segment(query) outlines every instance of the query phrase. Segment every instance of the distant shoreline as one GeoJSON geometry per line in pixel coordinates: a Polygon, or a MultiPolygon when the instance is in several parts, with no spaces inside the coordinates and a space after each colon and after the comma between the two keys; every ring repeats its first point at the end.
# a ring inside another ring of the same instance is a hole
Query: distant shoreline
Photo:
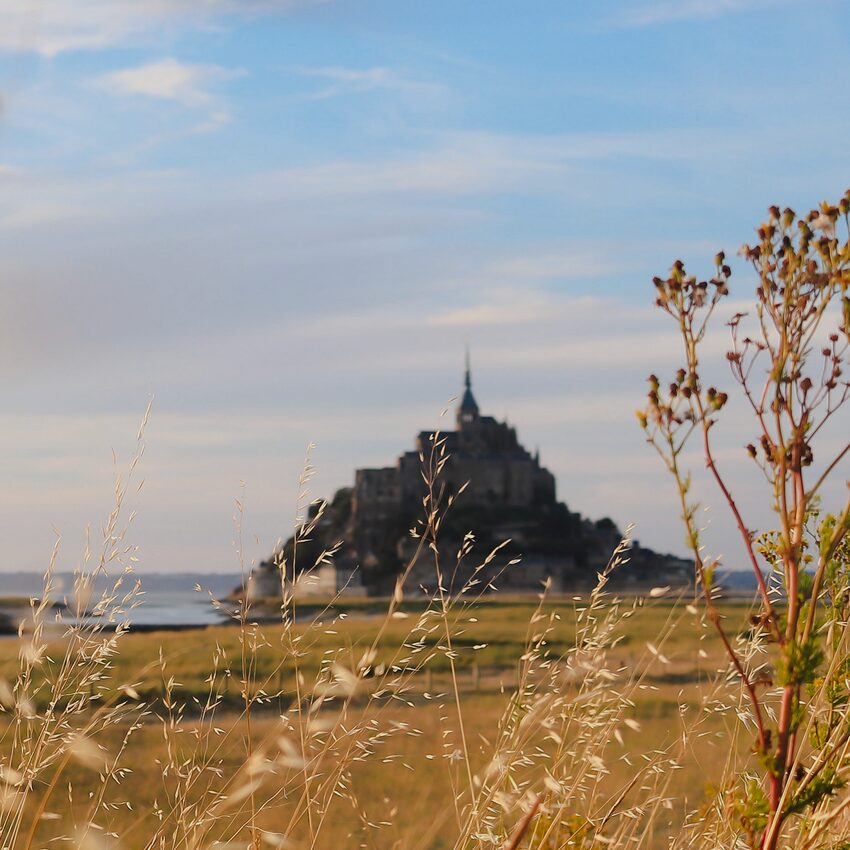
{"type": "MultiPolygon", "coordinates": [[[[390,602],[391,596],[351,599],[302,601],[296,605],[296,621],[307,621],[326,611],[332,616],[343,614],[352,619],[371,619],[382,616],[390,602]]],[[[209,622],[130,622],[128,632],[133,634],[166,633],[203,630],[222,627],[239,628],[239,620],[222,612],[218,620],[209,622]]],[[[627,599],[645,597],[649,604],[662,604],[677,601],[683,604],[692,597],[692,590],[686,588],[672,589],[660,598],[649,598],[649,588],[612,589],[609,595],[627,599]]],[[[280,622],[279,604],[275,601],[254,603],[248,622],[269,625],[280,622]]],[[[539,604],[539,593],[513,593],[498,596],[489,593],[483,600],[492,603],[497,601],[506,605],[526,604],[531,606],[539,604]]],[[[18,636],[18,622],[7,621],[4,627],[3,616],[11,613],[9,607],[4,611],[4,604],[13,600],[5,596],[0,602],[0,638],[18,636]]],[[[731,587],[725,592],[724,597],[730,603],[744,605],[753,600],[754,592],[747,589],[731,587]]],[[[549,603],[568,607],[588,596],[587,590],[583,592],[550,594],[549,603]]],[[[412,597],[401,607],[417,609],[426,602],[425,597],[412,597]]],[[[114,631],[118,624],[104,621],[101,626],[104,632],[114,631]]],[[[17,598],[17,610],[29,606],[28,598],[17,598]]],[[[58,603],[55,607],[65,607],[58,603]]]]}

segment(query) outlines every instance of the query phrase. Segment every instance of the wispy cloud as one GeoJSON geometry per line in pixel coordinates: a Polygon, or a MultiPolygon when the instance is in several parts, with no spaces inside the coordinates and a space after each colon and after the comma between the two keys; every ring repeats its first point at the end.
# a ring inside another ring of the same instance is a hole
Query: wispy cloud
{"type": "Polygon", "coordinates": [[[657,24],[716,18],[724,15],[757,11],[779,6],[788,5],[789,0],[662,0],[660,1],[629,8],[616,19],[616,23],[622,26],[646,26],[657,24]]]}
{"type": "Polygon", "coordinates": [[[166,59],[136,67],[114,71],[98,77],[98,83],[119,95],[141,96],[177,102],[187,106],[206,106],[213,102],[214,96],[210,88],[215,83],[244,75],[245,71],[207,64],[184,64],[173,58],[166,59]]]}
{"type": "MultiPolygon", "coordinates": [[[[484,132],[431,133],[422,147],[379,157],[334,159],[314,164],[265,172],[254,182],[240,186],[252,185],[260,194],[285,189],[288,194],[331,197],[426,195],[450,197],[492,194],[519,190],[532,195],[570,197],[572,201],[597,207],[614,199],[620,204],[639,197],[673,201],[679,190],[674,184],[644,168],[609,170],[611,164],[626,161],[654,164],[698,164],[706,174],[730,155],[743,160],[760,155],[771,130],[759,128],[747,133],[693,131],[685,129],[661,132],[530,134],[519,135],[484,132]]],[[[569,257],[542,257],[535,261],[536,270],[524,269],[531,277],[557,277],[569,272],[569,257]]]]}
{"type": "Polygon", "coordinates": [[[78,206],[47,203],[31,203],[19,207],[7,214],[0,215],[0,230],[11,228],[29,228],[37,226],[53,224],[81,219],[86,216],[86,211],[78,206]]]}
{"type": "Polygon", "coordinates": [[[529,324],[541,321],[549,315],[547,303],[538,298],[529,297],[507,300],[502,303],[486,303],[447,311],[430,319],[429,323],[436,327],[456,327],[464,329],[475,327],[510,327],[514,328],[522,324],[529,324]]]}
{"type": "Polygon", "coordinates": [[[324,87],[303,96],[307,99],[318,100],[339,96],[383,90],[421,94],[436,94],[443,90],[439,85],[411,79],[388,67],[354,68],[336,66],[311,68],[299,68],[295,71],[301,76],[315,78],[326,83],[324,87]]]}
{"type": "Polygon", "coordinates": [[[627,269],[629,264],[621,259],[617,259],[606,253],[581,249],[572,249],[556,252],[541,253],[505,259],[494,263],[490,273],[504,278],[513,279],[539,280],[587,278],[609,275],[627,269]]]}
{"type": "Polygon", "coordinates": [[[179,27],[205,27],[225,16],[269,13],[321,0],[183,0],[36,0],[0,0],[0,14],[4,20],[0,31],[0,49],[54,56],[67,51],[102,49],[124,44],[148,35],[157,29],[179,27]]]}

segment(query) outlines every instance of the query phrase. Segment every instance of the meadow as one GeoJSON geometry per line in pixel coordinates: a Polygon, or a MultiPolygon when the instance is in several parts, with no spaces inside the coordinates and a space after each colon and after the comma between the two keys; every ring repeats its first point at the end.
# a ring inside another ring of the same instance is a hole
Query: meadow
{"type": "MultiPolygon", "coordinates": [[[[532,794],[550,794],[559,784],[556,750],[565,710],[576,712],[572,725],[604,723],[582,769],[600,761],[581,782],[582,796],[610,808],[622,793],[621,810],[645,804],[646,788],[653,787],[653,812],[646,820],[648,846],[663,846],[680,830],[687,813],[708,801],[728,770],[730,740],[745,754],[749,744],[736,733],[739,690],[726,676],[726,661],[694,600],[658,590],[655,597],[609,594],[543,598],[482,596],[442,611],[427,600],[374,600],[301,605],[293,622],[254,623],[249,612],[241,623],[176,632],[98,633],[97,642],[120,641],[120,647],[94,675],[76,681],[75,726],[88,727],[85,750],[64,760],[61,777],[40,805],[32,846],[51,846],[63,836],[79,836],[81,825],[96,822],[97,832],[85,829],[88,843],[109,836],[122,847],[192,846],[191,814],[199,822],[207,808],[239,790],[246,761],[274,749],[275,772],[252,791],[253,827],[227,804],[204,834],[215,845],[249,846],[254,828],[261,844],[297,847],[448,848],[474,839],[463,814],[496,753],[506,749],[505,730],[538,711],[550,668],[567,663],[583,645],[586,658],[573,668],[596,682],[587,692],[574,683],[563,685],[562,696],[587,701],[564,709],[549,704],[512,768],[516,797],[504,815],[503,832],[519,817],[519,798],[532,794]],[[304,731],[316,736],[311,772],[320,777],[337,758],[345,764],[328,795],[285,776],[304,769],[304,731]],[[338,672],[354,671],[349,683],[338,672]],[[113,714],[108,723],[93,720],[113,714]]],[[[32,688],[38,711],[47,715],[68,640],[46,642],[32,688]]],[[[9,682],[16,676],[25,639],[0,641],[0,677],[9,682]]],[[[573,840],[556,846],[595,846],[580,799],[562,820],[575,825],[573,840]]],[[[723,603],[723,617],[747,640],[750,603],[743,599],[723,603]]],[[[16,736],[8,714],[1,715],[3,748],[8,753],[16,736]]],[[[31,828],[33,813],[24,812],[21,831],[31,828]]]]}

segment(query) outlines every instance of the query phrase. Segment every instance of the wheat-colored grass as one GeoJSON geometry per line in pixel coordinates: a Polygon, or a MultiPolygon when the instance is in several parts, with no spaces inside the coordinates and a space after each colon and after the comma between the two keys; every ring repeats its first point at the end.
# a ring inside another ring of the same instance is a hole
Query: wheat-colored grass
{"type": "MultiPolygon", "coordinates": [[[[302,606],[284,594],[278,622],[260,622],[245,602],[225,626],[178,633],[133,634],[127,627],[142,597],[121,513],[136,462],[115,488],[116,502],[95,555],[87,551],[64,624],[51,607],[52,566],[47,570],[43,599],[32,604],[29,628],[16,640],[0,641],[0,846],[13,850],[55,847],[197,850],[204,848],[455,848],[738,847],[741,839],[727,792],[748,763],[752,734],[737,678],[728,669],[699,608],[666,592],[620,598],[607,584],[628,553],[619,549],[591,595],[524,599],[483,592],[475,577],[456,595],[438,589],[431,599],[407,599],[403,574],[391,600],[302,606]]],[[[768,669],[769,651],[747,627],[747,602],[720,604],[750,670],[768,669]]],[[[419,533],[422,548],[433,545],[445,510],[436,486],[444,456],[437,436],[431,459],[423,459],[430,488],[419,533]]],[[[798,832],[800,848],[844,834],[842,801],[798,832]]],[[[498,553],[477,553],[470,537],[458,555],[484,566],[498,553]]],[[[305,500],[310,469],[301,481],[305,500]]]]}

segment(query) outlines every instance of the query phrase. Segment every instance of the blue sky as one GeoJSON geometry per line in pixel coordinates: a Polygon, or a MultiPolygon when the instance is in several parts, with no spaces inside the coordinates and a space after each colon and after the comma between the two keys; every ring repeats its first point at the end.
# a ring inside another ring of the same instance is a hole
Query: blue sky
{"type": "MultiPolygon", "coordinates": [[[[98,528],[111,503],[112,450],[126,463],[144,407],[154,397],[134,530],[143,569],[238,571],[233,528],[234,500],[243,498],[247,560],[263,555],[292,527],[297,480],[306,444],[316,442],[313,496],[350,482],[354,466],[389,464],[459,391],[465,342],[472,347],[476,393],[486,412],[508,417],[557,474],[560,494],[575,511],[637,523],[640,540],[666,550],[682,550],[671,488],[633,423],[646,374],[676,357],[675,337],[651,308],[650,278],[680,255],[703,270],[719,247],[734,253],[773,201],[806,209],[850,186],[847,152],[850,12],[844,1],[805,4],[764,0],[635,0],[631,2],[332,2],[196,0],[0,0],[0,438],[1,570],[42,568],[58,528],[63,535],[62,566],[78,562],[86,524],[98,528]]],[[[747,426],[732,408],[725,456],[735,476],[747,426]]],[[[710,518],[715,545],[735,567],[734,540],[719,512],[710,518]]],[[[740,475],[741,499],[756,511],[756,485],[740,475]]],[[[735,297],[750,290],[743,267],[735,297]]]]}

